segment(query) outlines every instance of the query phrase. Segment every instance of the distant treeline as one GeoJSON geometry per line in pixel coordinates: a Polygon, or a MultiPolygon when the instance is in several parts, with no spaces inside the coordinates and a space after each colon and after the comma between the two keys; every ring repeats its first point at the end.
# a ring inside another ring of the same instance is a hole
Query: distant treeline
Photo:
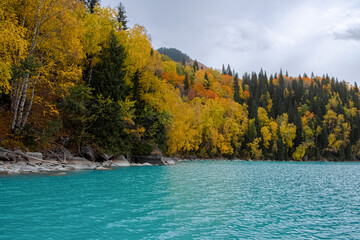
{"type": "Polygon", "coordinates": [[[181,62],[185,61],[186,63],[191,61],[190,57],[186,54],[175,48],[168,48],[162,47],[157,50],[160,54],[163,54],[171,58],[173,61],[181,63],[181,62]]]}

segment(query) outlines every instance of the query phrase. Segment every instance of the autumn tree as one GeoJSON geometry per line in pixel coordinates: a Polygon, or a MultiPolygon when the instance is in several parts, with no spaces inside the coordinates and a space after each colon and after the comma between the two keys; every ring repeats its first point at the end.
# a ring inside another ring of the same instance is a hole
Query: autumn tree
{"type": "Polygon", "coordinates": [[[170,117],[167,111],[157,111],[154,106],[150,103],[146,102],[143,98],[146,94],[146,90],[143,85],[141,81],[142,74],[140,71],[136,71],[132,79],[133,86],[131,92],[131,99],[134,103],[134,129],[132,129],[130,137],[131,137],[132,148],[131,152],[135,154],[146,155],[152,152],[154,148],[158,148],[164,150],[166,143],[166,126],[169,120],[170,122],[170,117]]]}
{"type": "MultiPolygon", "coordinates": [[[[36,91],[37,82],[42,81],[38,88],[45,88],[52,93],[45,97],[56,96],[56,86],[60,90],[66,86],[70,82],[75,82],[79,80],[79,75],[82,73],[78,64],[83,55],[80,43],[81,39],[81,23],[74,12],[81,11],[77,1],[72,1],[58,0],[54,1],[46,0],[31,0],[23,3],[24,12],[22,11],[23,26],[27,29],[28,34],[25,37],[29,47],[22,63],[24,63],[20,68],[24,69],[17,79],[14,79],[12,89],[13,96],[12,101],[12,108],[13,116],[11,129],[15,132],[20,132],[26,124],[32,108],[36,91]],[[56,70],[60,68],[64,71],[59,75],[56,70]],[[32,88],[30,95],[28,90],[30,86],[32,88]]],[[[49,104],[49,111],[56,112],[49,104]]]]}
{"type": "Polygon", "coordinates": [[[20,64],[20,60],[24,58],[26,53],[27,47],[28,42],[24,39],[25,35],[25,30],[18,21],[15,13],[11,11],[13,7],[10,1],[3,1],[0,7],[0,28],[2,29],[0,32],[0,94],[3,93],[8,94],[11,90],[11,85],[10,81],[13,75],[12,66],[20,64]]]}
{"type": "Polygon", "coordinates": [[[144,27],[137,25],[128,29],[124,6],[121,2],[116,9],[101,7],[98,0],[33,0],[19,1],[3,0],[0,6],[0,116],[0,141],[12,135],[17,139],[35,139],[31,145],[24,141],[26,147],[33,147],[35,142],[51,142],[43,138],[52,125],[59,135],[71,138],[79,148],[84,142],[92,144],[104,152],[131,154],[149,154],[155,147],[171,155],[214,157],[251,157],[255,159],[304,160],[326,158],[340,160],[359,159],[360,119],[360,91],[356,83],[351,85],[325,74],[321,77],[313,74],[294,77],[282,72],[273,74],[268,78],[266,71],[245,73],[241,80],[231,67],[223,65],[221,71],[209,68],[203,69],[197,60],[187,66],[190,57],[176,49],[160,48],[157,52],[153,49],[149,35],[144,27]]]}

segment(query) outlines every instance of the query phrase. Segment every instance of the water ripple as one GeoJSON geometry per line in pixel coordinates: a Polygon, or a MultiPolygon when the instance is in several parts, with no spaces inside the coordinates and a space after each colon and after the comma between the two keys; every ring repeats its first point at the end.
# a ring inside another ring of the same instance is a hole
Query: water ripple
{"type": "Polygon", "coordinates": [[[0,176],[0,239],[235,239],[291,239],[316,238],[339,239],[360,239],[360,163],[297,163],[275,162],[204,162],[184,162],[176,166],[166,166],[146,168],[122,168],[115,171],[93,171],[81,172],[60,176],[0,176]]]}

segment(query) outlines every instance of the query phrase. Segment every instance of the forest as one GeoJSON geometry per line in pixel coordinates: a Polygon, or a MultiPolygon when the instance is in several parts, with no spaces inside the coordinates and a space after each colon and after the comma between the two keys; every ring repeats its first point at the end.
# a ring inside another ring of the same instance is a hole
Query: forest
{"type": "Polygon", "coordinates": [[[49,150],[63,145],[77,152],[83,145],[91,145],[97,152],[130,155],[146,155],[156,150],[170,156],[210,158],[220,157],[229,158],[309,161],[316,160],[354,161],[360,159],[360,114],[359,89],[356,83],[352,85],[327,75],[319,76],[305,74],[292,77],[280,69],[278,73],[269,74],[262,69],[257,73],[244,73],[241,77],[228,65],[218,69],[199,67],[197,60],[193,61],[185,54],[177,56],[177,50],[159,52],[153,49],[150,37],[145,28],[139,24],[129,28],[124,6],[120,3],[116,8],[102,7],[98,0],[1,0],[0,8],[0,147],[11,149],[49,150]]]}

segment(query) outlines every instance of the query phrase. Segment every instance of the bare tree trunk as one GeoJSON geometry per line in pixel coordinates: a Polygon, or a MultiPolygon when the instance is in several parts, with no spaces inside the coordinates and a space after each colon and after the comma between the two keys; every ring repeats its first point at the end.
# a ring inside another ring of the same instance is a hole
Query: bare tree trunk
{"type": "Polygon", "coordinates": [[[87,66],[87,67],[84,74],[84,82],[87,82],[90,86],[93,70],[92,62],[93,60],[93,56],[87,56],[87,61],[88,59],[87,66]]]}
{"type": "Polygon", "coordinates": [[[32,87],[32,93],[31,98],[29,103],[23,120],[20,127],[20,131],[23,130],[24,127],[27,121],[30,111],[31,110],[34,98],[35,88],[36,84],[40,74],[40,70],[37,77],[37,79],[35,79],[32,87]]]}
{"type": "Polygon", "coordinates": [[[42,7],[42,4],[44,0],[40,0],[37,11],[37,15],[36,16],[34,29],[33,34],[31,45],[29,52],[29,56],[31,57],[36,46],[36,42],[38,35],[38,29],[40,26],[39,15],[40,17],[40,11],[42,7]]]}
{"type": "Polygon", "coordinates": [[[15,105],[19,105],[19,101],[18,100],[20,95],[22,84],[15,80],[12,80],[12,82],[11,87],[12,85],[11,94],[11,109],[14,113],[15,105]]]}
{"type": "Polygon", "coordinates": [[[88,77],[89,81],[88,79],[89,86],[90,85],[92,77],[93,69],[93,67],[91,66],[89,74],[89,79],[88,77]]]}
{"type": "MultiPolygon", "coordinates": [[[[22,94],[24,90],[25,86],[24,81],[26,80],[24,79],[20,85],[16,93],[17,95],[15,97],[15,102],[13,112],[14,110],[14,114],[12,122],[12,128],[11,128],[15,133],[16,127],[15,129],[18,117],[20,102],[23,96],[22,94]]],[[[29,74],[28,72],[25,78],[27,78],[28,80],[29,74]]],[[[25,93],[27,90],[28,89],[25,89],[25,93]]]]}
{"type": "MultiPolygon", "coordinates": [[[[27,91],[29,82],[30,72],[28,71],[25,76],[21,84],[19,95],[17,96],[16,97],[14,108],[14,115],[12,123],[12,131],[17,132],[22,129],[20,128],[23,124],[22,123],[24,113],[24,109],[25,103],[27,99],[27,91]]],[[[40,15],[40,11],[44,0],[40,0],[37,10],[36,18],[35,20],[35,24],[32,37],[31,44],[29,51],[29,55],[28,58],[31,58],[35,49],[37,41],[38,33],[38,28],[39,28],[41,23],[40,23],[39,19],[40,15]]],[[[25,121],[24,124],[26,123],[25,121]]]]}
{"type": "Polygon", "coordinates": [[[30,76],[29,72],[24,80],[23,87],[21,94],[19,107],[18,110],[18,111],[15,128],[17,129],[15,130],[21,130],[20,127],[23,116],[25,103],[26,103],[27,93],[28,86],[29,80],[29,74],[30,76]]]}

